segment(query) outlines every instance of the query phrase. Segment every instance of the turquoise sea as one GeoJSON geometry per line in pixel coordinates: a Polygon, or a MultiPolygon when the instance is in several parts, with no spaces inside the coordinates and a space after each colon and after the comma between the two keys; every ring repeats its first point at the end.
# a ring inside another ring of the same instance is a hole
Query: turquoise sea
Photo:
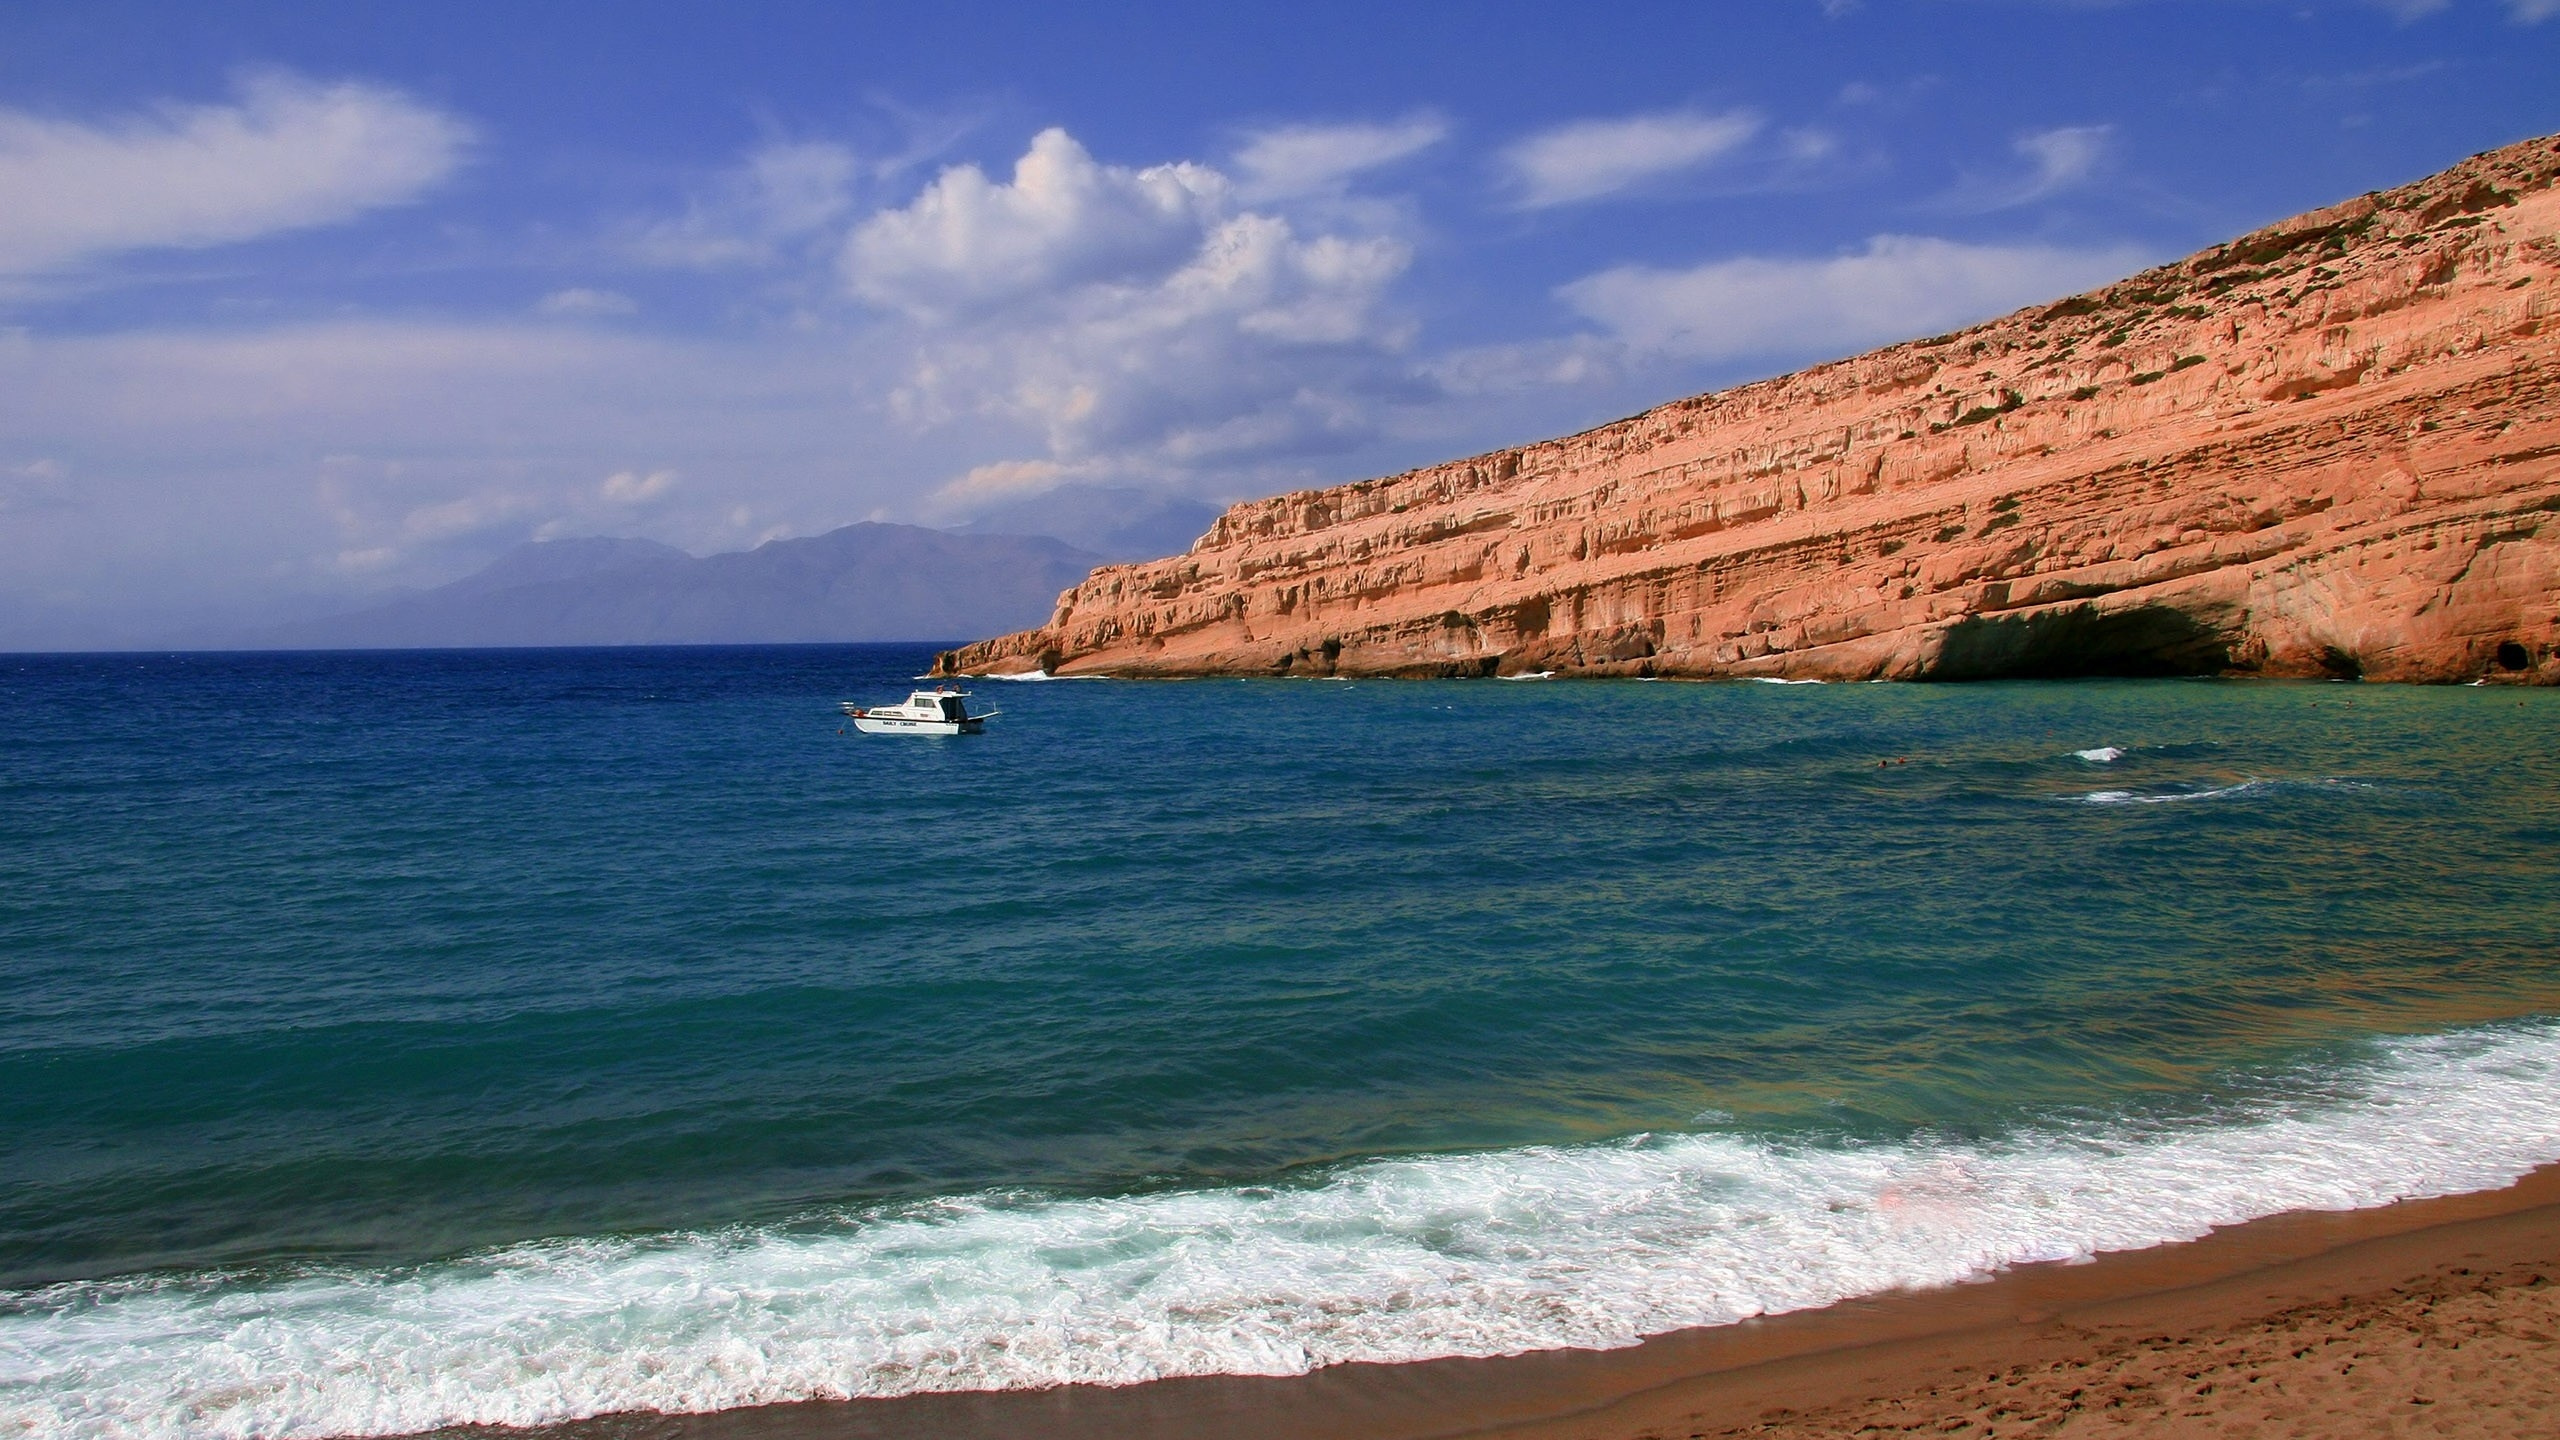
{"type": "Polygon", "coordinates": [[[461,653],[0,657],[0,1436],[327,1436],[920,1390],[993,1389],[1584,1346],[2189,1236],[2249,1216],[2497,1186],[2560,1150],[2560,692],[2201,682],[1884,685],[1272,681],[979,683],[986,735],[942,740],[846,735],[836,701],[898,699],[931,656],[924,646],[461,653]]]}

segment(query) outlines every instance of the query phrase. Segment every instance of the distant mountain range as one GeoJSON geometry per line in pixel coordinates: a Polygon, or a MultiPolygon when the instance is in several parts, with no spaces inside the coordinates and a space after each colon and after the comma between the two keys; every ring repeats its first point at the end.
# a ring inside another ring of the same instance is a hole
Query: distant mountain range
{"type": "Polygon", "coordinates": [[[464,580],[344,615],[274,627],[236,639],[250,648],[376,648],[831,642],[957,639],[1021,628],[1049,618],[1059,592],[1081,581],[1105,556],[1045,535],[958,533],[897,524],[857,523],[814,537],[773,541],[748,551],[699,557],[647,540],[595,538],[526,543],[464,580]]]}

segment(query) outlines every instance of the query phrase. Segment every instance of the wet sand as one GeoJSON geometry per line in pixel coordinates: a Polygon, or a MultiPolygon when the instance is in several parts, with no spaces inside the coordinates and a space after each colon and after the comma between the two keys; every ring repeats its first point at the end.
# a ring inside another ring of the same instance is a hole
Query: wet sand
{"type": "Polygon", "coordinates": [[[2101,1257],[2090,1264],[2028,1266],[1975,1285],[1889,1295],[1726,1327],[1679,1332],[1625,1350],[1549,1352],[1501,1359],[1343,1366],[1292,1378],[1211,1377],[1134,1386],[781,1405],[697,1416],[619,1415],[531,1432],[548,1440],[978,1440],[1035,1435],[1074,1440],[1423,1440],[1427,1437],[1501,1437],[1505,1440],[1647,1440],[1736,1435],[1804,1437],[1892,1434],[2179,1436],[2560,1436],[2560,1167],[2545,1168],[2506,1190],[2344,1213],[2296,1212],[2226,1229],[2196,1242],[2101,1257]]]}

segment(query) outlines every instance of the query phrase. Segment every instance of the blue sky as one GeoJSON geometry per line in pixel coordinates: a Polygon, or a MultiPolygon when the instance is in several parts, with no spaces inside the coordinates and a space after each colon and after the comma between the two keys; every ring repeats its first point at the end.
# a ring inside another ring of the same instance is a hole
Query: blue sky
{"type": "Polygon", "coordinates": [[[458,576],[528,537],[641,534],[705,554],[871,518],[947,525],[1057,485],[1117,485],[1220,500],[1357,478],[1589,425],[1674,397],[1959,324],[2091,285],[2269,221],[2560,127],[2560,0],[2076,3],[2025,0],[1637,5],[1042,5],[159,5],[17,0],[0,16],[0,646],[87,645],[317,608],[458,576]]]}

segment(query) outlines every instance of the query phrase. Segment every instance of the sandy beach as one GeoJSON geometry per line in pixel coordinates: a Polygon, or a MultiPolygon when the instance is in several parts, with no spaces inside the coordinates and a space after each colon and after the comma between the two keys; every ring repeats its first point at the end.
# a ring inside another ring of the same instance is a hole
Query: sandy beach
{"type": "Polygon", "coordinates": [[[918,1437],[955,1440],[1031,1435],[1122,1440],[1215,1436],[1252,1440],[1684,1440],[1730,1436],[1822,1437],[1895,1434],[2181,1436],[2545,1436],[2560,1422],[2560,1166],[2501,1191],[2417,1201],[2364,1212],[2283,1214],[2178,1245],[2014,1271],[1978,1285],[1882,1297],[1740,1325],[1668,1335],[1624,1351],[1542,1353],[1495,1360],[1340,1366],[1305,1377],[1180,1380],[1140,1386],[777,1406],[696,1416],[619,1415],[537,1431],[548,1440],[799,1440],[803,1437],[918,1437]]]}
{"type": "Polygon", "coordinates": [[[2253,1320],[2130,1336],[2070,1325],[2059,1355],[1974,1375],[1973,1369],[1904,1393],[1794,1411],[1774,1409],[1753,1424],[1671,1433],[1820,1437],[1930,1432],[1999,1435],[2250,1436],[2549,1435],[2560,1403],[2560,1371],[2553,1366],[2554,1335],[2560,1331],[2560,1291],[2541,1260],[2496,1265],[2443,1266],[2389,1290],[2294,1306],[2253,1320]]]}
{"type": "Polygon", "coordinates": [[[2021,1307],[2006,1326],[1966,1303],[1970,1328],[1806,1354],[1800,1358],[1687,1378],[1580,1416],[1492,1433],[1620,1440],[1741,1435],[1816,1437],[1895,1434],[2181,1436],[2551,1436],[2560,1413],[2560,1178],[2547,1170],[2508,1192],[2410,1204],[2365,1216],[2283,1216],[2187,1245],[2100,1261],[2087,1289],[2030,1271],[1981,1288],[2021,1307]],[[2325,1231],[2344,1243],[2302,1254],[2325,1231]],[[2248,1268],[2206,1279],[2235,1260],[2248,1268]]]}

